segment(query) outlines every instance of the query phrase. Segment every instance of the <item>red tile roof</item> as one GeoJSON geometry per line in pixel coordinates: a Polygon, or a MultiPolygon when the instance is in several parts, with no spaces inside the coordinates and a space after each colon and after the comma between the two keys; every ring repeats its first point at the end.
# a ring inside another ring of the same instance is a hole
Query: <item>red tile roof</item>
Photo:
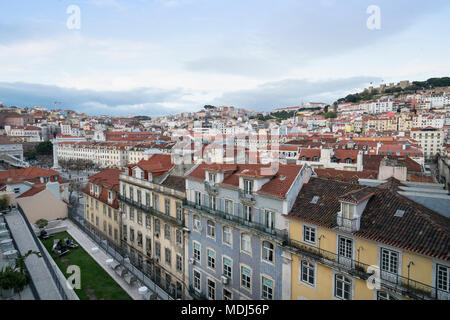
{"type": "MultiPolygon", "coordinates": [[[[239,189],[239,176],[245,174],[244,170],[250,170],[247,172],[259,172],[257,176],[271,179],[261,187],[262,188],[256,193],[260,194],[272,196],[284,199],[287,193],[302,167],[302,166],[291,164],[284,165],[280,164],[277,172],[272,174],[267,174],[264,172],[272,165],[268,164],[266,165],[260,164],[236,164],[234,171],[228,171],[225,175],[223,182],[218,184],[228,187],[231,187],[235,189],[239,189]],[[264,168],[268,168],[266,170],[260,171],[264,168]]],[[[194,179],[204,181],[205,179],[205,170],[209,170],[211,168],[218,168],[217,164],[210,164],[202,163],[186,177],[189,179],[194,179]]],[[[227,168],[228,165],[223,165],[227,168]]]]}
{"type": "Polygon", "coordinates": [[[358,182],[359,179],[377,179],[378,174],[378,170],[373,170],[353,171],[339,170],[323,168],[317,168],[313,170],[317,175],[320,178],[332,179],[340,181],[351,182],[358,182]]]}
{"type": "Polygon", "coordinates": [[[314,158],[312,157],[316,157],[320,158],[321,152],[321,150],[319,149],[310,149],[302,148],[300,153],[298,157],[298,160],[302,160],[303,156],[304,158],[305,156],[307,161],[310,161],[314,158]]]}

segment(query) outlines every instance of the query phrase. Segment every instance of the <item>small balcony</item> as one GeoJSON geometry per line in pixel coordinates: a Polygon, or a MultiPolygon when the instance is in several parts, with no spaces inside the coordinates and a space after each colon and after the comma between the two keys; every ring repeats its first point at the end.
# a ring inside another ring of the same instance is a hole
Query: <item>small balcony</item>
{"type": "Polygon", "coordinates": [[[246,191],[240,189],[238,190],[239,198],[242,200],[251,202],[255,202],[256,199],[254,194],[253,193],[249,193],[246,191]]]}
{"type": "Polygon", "coordinates": [[[354,232],[359,230],[359,219],[351,219],[345,218],[337,214],[336,217],[336,223],[339,230],[347,232],[354,232]]]}
{"type": "Polygon", "coordinates": [[[205,190],[208,194],[217,195],[218,191],[217,185],[209,182],[210,181],[205,181],[204,184],[205,190]]]}

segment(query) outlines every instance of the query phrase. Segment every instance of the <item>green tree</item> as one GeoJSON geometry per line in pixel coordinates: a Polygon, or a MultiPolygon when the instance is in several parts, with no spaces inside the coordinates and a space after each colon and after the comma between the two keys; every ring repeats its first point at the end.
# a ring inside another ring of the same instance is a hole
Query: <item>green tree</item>
{"type": "Polygon", "coordinates": [[[37,155],[37,152],[34,150],[29,150],[24,153],[24,156],[27,160],[36,159],[37,155]]]}
{"type": "Polygon", "coordinates": [[[39,143],[37,147],[36,148],[37,153],[40,154],[44,154],[49,155],[53,153],[53,146],[52,142],[48,141],[43,142],[39,143]]]}
{"type": "Polygon", "coordinates": [[[7,195],[3,195],[0,199],[0,210],[6,209],[10,204],[10,197],[7,195]]]}
{"type": "Polygon", "coordinates": [[[332,118],[336,118],[337,117],[337,113],[333,111],[330,111],[326,113],[325,116],[326,119],[332,118]]]}

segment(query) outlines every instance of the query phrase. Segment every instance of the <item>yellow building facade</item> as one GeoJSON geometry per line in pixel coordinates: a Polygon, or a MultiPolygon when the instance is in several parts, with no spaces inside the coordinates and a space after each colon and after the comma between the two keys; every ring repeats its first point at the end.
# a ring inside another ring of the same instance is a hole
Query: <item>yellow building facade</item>
{"type": "Polygon", "coordinates": [[[304,215],[298,216],[289,216],[289,244],[291,255],[291,299],[296,300],[308,299],[331,300],[369,300],[450,299],[449,283],[450,263],[446,260],[407,250],[402,246],[395,246],[356,235],[362,228],[356,217],[359,208],[355,208],[353,217],[339,219],[340,210],[335,210],[334,222],[329,226],[324,226],[319,215],[317,223],[311,220],[307,209],[304,215]],[[345,223],[351,221],[349,225],[345,223]]]}

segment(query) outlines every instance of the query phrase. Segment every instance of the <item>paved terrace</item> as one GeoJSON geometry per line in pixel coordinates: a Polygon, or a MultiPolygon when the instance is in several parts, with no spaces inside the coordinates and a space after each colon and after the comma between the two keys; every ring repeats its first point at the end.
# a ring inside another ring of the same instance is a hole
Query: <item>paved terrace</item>
{"type": "MultiPolygon", "coordinates": [[[[41,300],[63,300],[54,281],[45,263],[43,258],[40,258],[35,255],[30,255],[25,261],[26,266],[31,276],[33,282],[39,295],[41,300]]],[[[4,216],[5,219],[11,231],[11,235],[15,242],[21,255],[23,255],[30,250],[39,251],[33,237],[20,213],[16,210],[13,210],[4,216]]]]}

